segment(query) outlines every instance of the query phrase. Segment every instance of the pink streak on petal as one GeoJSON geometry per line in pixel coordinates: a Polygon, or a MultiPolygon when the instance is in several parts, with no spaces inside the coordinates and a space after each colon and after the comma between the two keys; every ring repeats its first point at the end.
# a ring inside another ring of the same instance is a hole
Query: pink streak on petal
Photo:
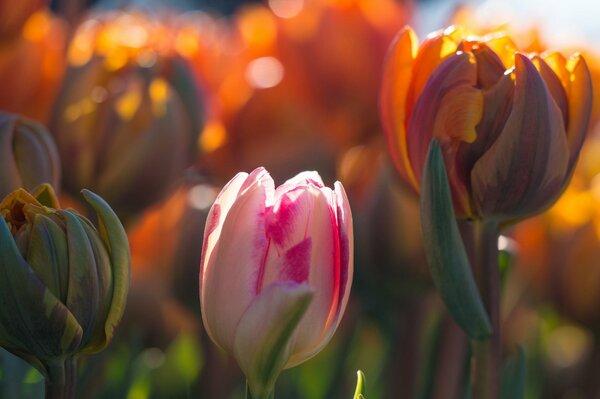
{"type": "Polygon", "coordinates": [[[310,236],[298,244],[287,250],[284,255],[283,264],[280,273],[280,281],[293,281],[297,283],[302,283],[307,282],[309,274],[311,252],[312,246],[312,241],[310,236]]]}

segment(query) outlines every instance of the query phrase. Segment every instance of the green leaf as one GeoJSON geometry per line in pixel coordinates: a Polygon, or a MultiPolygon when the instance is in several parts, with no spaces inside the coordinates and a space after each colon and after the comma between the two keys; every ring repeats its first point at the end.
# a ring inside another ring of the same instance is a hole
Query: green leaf
{"type": "Polygon", "coordinates": [[[526,375],[527,373],[526,360],[524,351],[520,345],[517,349],[517,353],[510,357],[506,360],[502,370],[502,375],[500,393],[500,399],[520,399],[524,398],[525,392],[526,375]]]}
{"type": "Polygon", "coordinates": [[[491,334],[492,328],[481,299],[457,224],[443,156],[438,141],[434,139],[431,144],[427,158],[422,181],[422,189],[420,202],[422,235],[425,251],[433,280],[450,314],[469,337],[476,339],[484,339],[491,334]]]}
{"type": "Polygon", "coordinates": [[[272,396],[275,383],[280,373],[287,363],[290,349],[290,340],[300,321],[304,315],[313,297],[313,291],[311,287],[305,284],[294,284],[276,283],[265,288],[252,302],[241,318],[235,333],[234,344],[234,355],[240,367],[246,376],[253,399],[268,398],[272,396]]]}
{"type": "Polygon", "coordinates": [[[365,377],[364,373],[360,370],[358,370],[357,373],[357,382],[355,391],[354,395],[354,399],[365,399],[364,394],[363,396],[364,391],[364,387],[363,387],[365,379],[365,377]]]}

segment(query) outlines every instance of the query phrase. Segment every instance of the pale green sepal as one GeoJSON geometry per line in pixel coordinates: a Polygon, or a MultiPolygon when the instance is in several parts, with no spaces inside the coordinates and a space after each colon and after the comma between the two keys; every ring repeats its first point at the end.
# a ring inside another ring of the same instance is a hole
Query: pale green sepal
{"type": "Polygon", "coordinates": [[[438,141],[434,139],[430,146],[423,175],[420,202],[421,222],[423,243],[433,281],[449,312],[454,319],[469,337],[476,339],[483,339],[489,336],[492,331],[491,325],[480,296],[457,224],[443,156],[438,141]]]}
{"type": "Polygon", "coordinates": [[[365,399],[364,392],[365,375],[364,374],[361,370],[357,370],[357,382],[355,391],[353,399],[365,399]]]}
{"type": "Polygon", "coordinates": [[[0,301],[3,305],[0,309],[0,345],[23,358],[39,369],[40,362],[33,362],[34,358],[41,359],[47,359],[65,354],[76,350],[82,338],[82,328],[68,308],[55,297],[43,284],[20,254],[4,219],[0,216],[0,286],[0,301]]]}
{"type": "Polygon", "coordinates": [[[280,373],[288,361],[291,339],[295,330],[306,311],[313,297],[313,289],[306,284],[284,283],[276,283],[265,288],[252,302],[241,318],[235,333],[234,342],[234,356],[245,375],[253,399],[261,399],[270,397],[274,389],[275,383],[280,373]]]}
{"type": "Polygon", "coordinates": [[[103,350],[108,344],[113,335],[114,330],[120,321],[122,317],[125,307],[130,284],[130,251],[127,236],[123,227],[117,216],[111,208],[101,197],[90,191],[85,189],[81,191],[85,199],[92,207],[98,215],[98,230],[101,238],[105,245],[110,257],[113,279],[113,288],[112,299],[108,315],[105,326],[105,333],[107,338],[103,344],[89,349],[95,352],[103,350]]]}
{"type": "Polygon", "coordinates": [[[508,358],[505,362],[502,371],[500,394],[500,399],[523,399],[525,395],[525,388],[527,372],[526,359],[524,351],[519,345],[517,348],[517,353],[508,358]]]}

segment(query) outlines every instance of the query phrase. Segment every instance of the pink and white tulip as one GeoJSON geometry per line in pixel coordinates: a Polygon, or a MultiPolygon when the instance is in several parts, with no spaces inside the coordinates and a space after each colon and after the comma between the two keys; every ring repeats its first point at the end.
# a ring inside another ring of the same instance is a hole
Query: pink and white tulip
{"type": "Polygon", "coordinates": [[[270,391],[280,370],[300,364],[315,355],[328,343],[340,321],[348,300],[353,275],[353,240],[352,217],[347,197],[340,182],[336,182],[333,189],[325,187],[317,172],[302,172],[275,189],[273,180],[264,168],[257,168],[251,173],[238,173],[222,190],[211,209],[206,222],[200,274],[200,290],[203,321],[208,334],[217,345],[234,356],[247,377],[253,396],[259,397],[270,391]],[[275,375],[261,375],[261,369],[272,368],[273,364],[277,364],[275,375]]]}

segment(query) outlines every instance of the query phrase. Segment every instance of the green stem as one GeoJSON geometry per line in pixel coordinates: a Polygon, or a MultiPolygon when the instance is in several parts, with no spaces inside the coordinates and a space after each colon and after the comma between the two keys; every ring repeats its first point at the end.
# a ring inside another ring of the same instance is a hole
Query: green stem
{"type": "Polygon", "coordinates": [[[274,399],[274,391],[271,391],[270,393],[262,395],[257,396],[253,396],[250,390],[249,385],[247,380],[246,382],[246,389],[245,398],[248,399],[274,399]]]}
{"type": "Polygon", "coordinates": [[[477,221],[475,227],[474,244],[475,260],[474,264],[477,281],[484,304],[492,325],[492,334],[488,339],[480,341],[473,341],[474,366],[473,371],[473,397],[483,399],[495,399],[499,397],[502,357],[500,322],[500,280],[498,264],[498,249],[497,244],[499,232],[499,227],[496,221],[477,221]]]}
{"type": "Polygon", "coordinates": [[[68,358],[55,361],[48,364],[48,375],[46,379],[45,394],[46,399],[75,399],[75,389],[77,377],[77,361],[75,357],[68,358]]]}

